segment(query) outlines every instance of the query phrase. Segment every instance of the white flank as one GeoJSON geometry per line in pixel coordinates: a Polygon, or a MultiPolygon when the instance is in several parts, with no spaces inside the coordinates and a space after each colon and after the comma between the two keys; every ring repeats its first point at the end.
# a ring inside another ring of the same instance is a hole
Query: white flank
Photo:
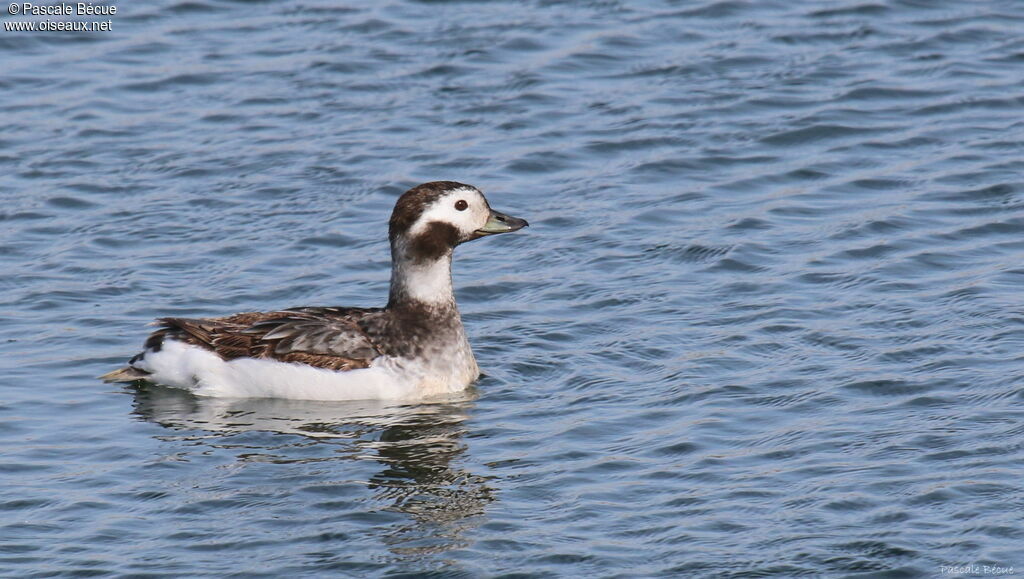
{"type": "Polygon", "coordinates": [[[265,359],[242,358],[226,361],[210,351],[174,340],[165,340],[159,352],[148,351],[134,366],[152,373],[150,380],[169,386],[186,389],[197,395],[227,398],[277,398],[303,400],[415,400],[434,395],[454,393],[468,387],[468,381],[433,378],[396,360],[377,359],[369,368],[338,372],[305,365],[265,359]]]}

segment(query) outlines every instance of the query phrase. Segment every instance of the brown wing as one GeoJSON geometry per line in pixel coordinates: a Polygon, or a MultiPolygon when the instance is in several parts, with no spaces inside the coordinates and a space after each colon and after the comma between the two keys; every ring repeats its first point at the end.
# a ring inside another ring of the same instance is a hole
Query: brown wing
{"type": "Polygon", "coordinates": [[[159,350],[165,338],[173,338],[211,350],[227,360],[242,358],[267,358],[337,370],[346,370],[368,367],[371,361],[380,354],[379,348],[360,326],[365,317],[382,315],[382,310],[355,308],[297,308],[283,311],[243,313],[221,318],[203,319],[177,318],[165,318],[158,320],[161,328],[152,334],[146,344],[146,348],[159,350]]]}

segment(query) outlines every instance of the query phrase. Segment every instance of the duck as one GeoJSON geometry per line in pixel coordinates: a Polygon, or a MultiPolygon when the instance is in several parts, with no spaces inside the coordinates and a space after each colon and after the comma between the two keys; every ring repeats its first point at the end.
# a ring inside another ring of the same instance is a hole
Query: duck
{"type": "Polygon", "coordinates": [[[493,210],[479,188],[454,181],[435,181],[414,186],[398,198],[388,224],[392,263],[389,296],[385,307],[298,307],[266,312],[245,312],[217,318],[166,317],[158,319],[141,352],[131,358],[125,366],[100,377],[107,382],[155,384],[187,390],[198,396],[226,398],[283,398],[301,400],[414,400],[461,393],[481,376],[455,300],[451,271],[454,248],[465,242],[527,228],[528,221],[493,210]]]}

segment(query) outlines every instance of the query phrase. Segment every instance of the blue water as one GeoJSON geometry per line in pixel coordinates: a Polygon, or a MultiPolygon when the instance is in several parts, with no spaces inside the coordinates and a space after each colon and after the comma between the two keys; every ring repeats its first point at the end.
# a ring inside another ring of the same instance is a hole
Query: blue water
{"type": "Polygon", "coordinates": [[[110,32],[0,32],[0,567],[6,576],[416,576],[928,577],[995,574],[982,566],[1024,571],[1024,178],[1024,2],[1002,1],[385,2],[356,4],[160,1],[118,3],[110,32]],[[529,230],[461,246],[455,264],[457,294],[484,376],[467,402],[427,405],[202,399],[164,388],[124,389],[95,380],[137,352],[155,316],[204,316],[303,305],[382,305],[388,288],[386,221],[397,194],[420,182],[441,179],[469,182],[485,190],[495,208],[529,219],[529,230]]]}

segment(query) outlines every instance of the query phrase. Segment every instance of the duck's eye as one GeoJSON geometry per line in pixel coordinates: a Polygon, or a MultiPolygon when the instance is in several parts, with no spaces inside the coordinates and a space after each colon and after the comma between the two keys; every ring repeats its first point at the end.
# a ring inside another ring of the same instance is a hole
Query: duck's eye
{"type": "Polygon", "coordinates": [[[455,208],[459,211],[463,211],[467,209],[468,205],[468,203],[464,200],[458,200],[455,204],[455,208]]]}

